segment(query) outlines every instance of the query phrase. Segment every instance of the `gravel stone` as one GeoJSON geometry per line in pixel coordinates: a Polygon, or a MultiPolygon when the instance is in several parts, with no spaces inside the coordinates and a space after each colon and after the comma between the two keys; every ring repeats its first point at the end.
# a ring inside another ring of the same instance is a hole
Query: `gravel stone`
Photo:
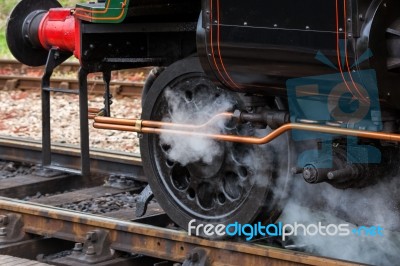
{"type": "MultiPolygon", "coordinates": [[[[37,140],[41,140],[41,99],[39,91],[28,91],[18,90],[12,91],[4,90],[0,90],[0,135],[19,137],[37,140]]],[[[75,95],[57,93],[53,93],[51,97],[51,116],[52,142],[57,143],[79,145],[80,140],[79,129],[79,97],[75,95]]],[[[92,126],[93,121],[89,121],[90,135],[90,144],[91,148],[95,148],[127,152],[139,154],[139,142],[136,133],[94,129],[92,126]]],[[[113,103],[111,107],[112,116],[122,118],[139,118],[141,114],[141,100],[127,97],[118,97],[113,98],[113,103]]],[[[102,96],[94,95],[89,95],[89,107],[102,108],[104,100],[102,96]]]]}
{"type": "Polygon", "coordinates": [[[19,175],[26,175],[31,174],[34,170],[34,168],[30,164],[11,162],[0,161],[0,179],[3,179],[15,177],[19,175]]]}
{"type": "Polygon", "coordinates": [[[123,209],[135,208],[138,196],[139,195],[133,195],[129,192],[124,192],[126,193],[121,193],[112,195],[108,192],[105,196],[89,200],[85,200],[80,202],[64,204],[58,205],[57,207],[73,210],[95,214],[106,213],[123,209]]]}

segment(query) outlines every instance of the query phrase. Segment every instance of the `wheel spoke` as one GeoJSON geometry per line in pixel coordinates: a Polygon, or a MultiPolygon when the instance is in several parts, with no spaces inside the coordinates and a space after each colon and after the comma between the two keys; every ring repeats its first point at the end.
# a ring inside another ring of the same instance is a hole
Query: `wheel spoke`
{"type": "Polygon", "coordinates": [[[242,188],[240,182],[240,178],[236,173],[232,172],[227,172],[224,179],[223,180],[223,187],[225,194],[229,196],[229,198],[233,201],[238,200],[241,198],[242,192],[242,188]]]}
{"type": "MultiPolygon", "coordinates": [[[[214,142],[209,146],[204,147],[194,146],[190,148],[195,139],[179,137],[173,140],[156,135],[144,135],[141,141],[141,150],[144,169],[154,194],[160,205],[173,221],[186,229],[191,219],[196,219],[200,223],[228,223],[234,221],[245,223],[252,222],[255,218],[259,221],[265,221],[267,216],[277,205],[276,201],[265,204],[273,183],[273,169],[268,169],[276,165],[269,164],[255,169],[255,162],[272,156],[257,146],[235,144],[224,142],[214,142]],[[254,180],[261,175],[268,185],[259,187],[254,180]],[[197,157],[192,154],[198,148],[206,152],[206,157],[197,157]],[[190,143],[182,143],[189,139],[190,143]]],[[[204,123],[211,117],[230,108],[244,109],[241,98],[214,85],[204,74],[197,58],[188,58],[184,64],[175,63],[162,72],[149,91],[143,106],[142,119],[180,123],[204,123]],[[193,66],[196,71],[187,67],[193,66]]],[[[229,134],[241,134],[252,135],[255,131],[248,123],[238,126],[232,123],[224,126],[220,129],[229,134]]]]}
{"type": "Polygon", "coordinates": [[[185,191],[189,188],[190,180],[191,179],[190,174],[187,168],[182,166],[178,164],[175,164],[171,172],[171,179],[172,183],[177,190],[181,191],[185,191]]]}
{"type": "Polygon", "coordinates": [[[238,172],[239,176],[242,180],[246,180],[249,174],[249,171],[247,167],[245,166],[239,166],[238,168],[238,172]]]}
{"type": "Polygon", "coordinates": [[[215,195],[214,191],[213,186],[209,183],[204,182],[198,186],[197,193],[197,197],[199,205],[202,209],[209,210],[213,208],[215,204],[215,195]]]}

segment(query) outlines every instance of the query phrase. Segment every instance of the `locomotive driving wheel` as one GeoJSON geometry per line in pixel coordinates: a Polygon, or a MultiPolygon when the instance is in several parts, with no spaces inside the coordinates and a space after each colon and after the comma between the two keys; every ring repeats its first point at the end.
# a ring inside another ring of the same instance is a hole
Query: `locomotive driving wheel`
{"type": "MultiPolygon", "coordinates": [[[[201,155],[196,159],[186,157],[195,157],[193,153],[205,148],[201,145],[190,150],[191,140],[183,136],[174,136],[176,141],[157,135],[145,134],[141,139],[140,147],[144,170],[154,194],[159,204],[173,221],[187,231],[189,221],[195,219],[197,224],[227,224],[237,222],[242,224],[260,221],[264,223],[273,222],[279,216],[282,198],[288,186],[290,160],[289,143],[287,134],[278,143],[260,146],[205,140],[212,142],[210,150],[206,155],[213,158],[204,159],[201,155]],[[189,154],[177,159],[175,148],[189,154]]],[[[215,86],[205,75],[196,57],[191,57],[175,63],[166,69],[153,84],[146,97],[142,112],[142,119],[162,121],[170,121],[182,123],[192,123],[202,117],[201,123],[206,122],[212,115],[207,108],[211,105],[214,110],[225,107],[225,102],[229,102],[231,109],[241,107],[240,100],[230,93],[215,86]],[[183,111],[182,120],[176,121],[178,115],[174,114],[178,110],[183,111]]],[[[257,134],[257,130],[248,125],[234,126],[225,124],[221,130],[226,133],[245,134],[257,134]]]]}

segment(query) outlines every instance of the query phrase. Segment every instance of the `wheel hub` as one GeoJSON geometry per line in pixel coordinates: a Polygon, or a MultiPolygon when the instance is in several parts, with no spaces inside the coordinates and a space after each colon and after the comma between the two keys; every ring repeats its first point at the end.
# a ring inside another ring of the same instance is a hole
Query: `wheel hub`
{"type": "Polygon", "coordinates": [[[225,152],[224,145],[218,145],[219,147],[218,148],[222,150],[222,153],[217,155],[214,159],[211,164],[208,164],[202,161],[200,161],[188,164],[187,167],[188,170],[191,175],[200,177],[203,179],[209,179],[215,177],[220,172],[223,167],[224,157],[225,152]]]}

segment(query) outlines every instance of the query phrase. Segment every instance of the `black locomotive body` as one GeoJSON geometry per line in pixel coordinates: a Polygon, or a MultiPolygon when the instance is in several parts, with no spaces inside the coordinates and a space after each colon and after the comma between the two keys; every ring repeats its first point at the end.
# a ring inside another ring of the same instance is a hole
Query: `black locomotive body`
{"type": "MultiPolygon", "coordinates": [[[[289,1],[245,1],[207,1],[203,2],[202,25],[198,32],[198,51],[203,59],[208,58],[207,63],[203,61],[203,66],[209,73],[213,73],[224,86],[243,92],[288,96],[285,91],[287,79],[320,75],[342,71],[346,72],[367,69],[375,69],[378,73],[379,89],[383,100],[391,102],[387,94],[394,96],[397,90],[393,84],[399,84],[398,65],[399,51],[397,38],[399,19],[398,12],[400,3],[394,2],[370,1],[289,1]],[[318,53],[322,53],[336,66],[334,70],[331,66],[315,59],[318,53]],[[372,56],[367,60],[359,63],[359,58],[370,49],[372,56]]],[[[392,106],[396,105],[395,100],[392,106]]]]}
{"type": "Polygon", "coordinates": [[[260,1],[218,0],[129,0],[121,1],[107,0],[96,3],[78,4],[76,8],[62,9],[55,0],[22,0],[11,14],[8,25],[7,38],[10,49],[17,59],[29,65],[44,65],[55,58],[47,57],[49,50],[65,59],[74,53],[86,72],[102,72],[106,74],[113,70],[149,66],[159,67],[149,77],[143,91],[143,120],[130,122],[108,119],[110,107],[106,100],[104,118],[98,117],[94,127],[142,132],[141,150],[144,169],[151,187],[159,203],[176,223],[187,229],[191,219],[206,223],[248,223],[256,220],[266,222],[276,218],[289,189],[294,174],[301,174],[308,183],[327,182],[338,188],[363,187],[376,183],[377,175],[392,175],[396,169],[395,160],[398,149],[399,134],[400,62],[400,2],[396,0],[279,0],[260,1]],[[206,127],[217,117],[229,118],[218,129],[206,127]],[[196,157],[190,156],[199,151],[189,143],[209,150],[196,157]],[[314,133],[306,136],[284,133],[291,130],[314,133]],[[69,35],[69,40],[63,40],[62,34],[69,35]],[[277,141],[264,146],[273,139],[277,141]]]}

